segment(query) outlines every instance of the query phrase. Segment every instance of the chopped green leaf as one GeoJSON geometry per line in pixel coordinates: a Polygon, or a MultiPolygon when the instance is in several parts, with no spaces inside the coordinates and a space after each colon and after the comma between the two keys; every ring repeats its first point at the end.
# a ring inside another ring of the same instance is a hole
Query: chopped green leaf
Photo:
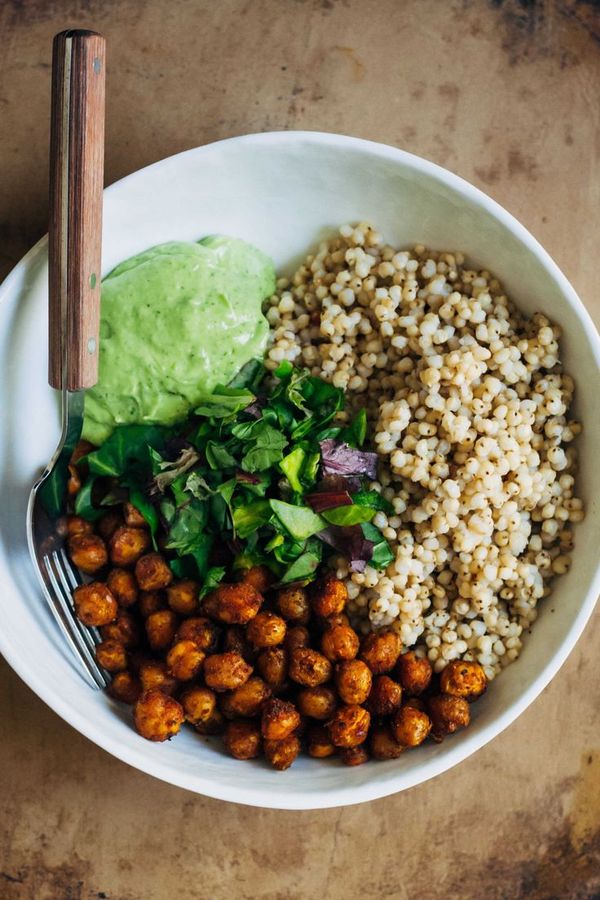
{"type": "Polygon", "coordinates": [[[376,513],[376,509],[353,504],[351,505],[346,505],[322,511],[320,515],[331,524],[343,526],[348,526],[370,521],[376,513]]]}
{"type": "Polygon", "coordinates": [[[234,456],[227,450],[226,446],[211,440],[206,443],[205,450],[206,459],[211,469],[219,471],[228,468],[232,468],[236,466],[237,462],[234,456]]]}
{"type": "Polygon", "coordinates": [[[238,507],[233,510],[233,525],[236,536],[241,539],[245,539],[268,521],[271,515],[271,508],[268,500],[259,500],[250,504],[238,507]]]}
{"type": "Polygon", "coordinates": [[[160,451],[173,431],[160,426],[150,425],[124,425],[116,428],[102,446],[85,457],[91,473],[100,475],[119,476],[136,463],[145,463],[148,459],[148,446],[160,451]]]}
{"type": "Polygon", "coordinates": [[[90,476],[86,481],[77,494],[74,506],[75,514],[91,522],[98,520],[104,514],[105,510],[97,508],[92,501],[92,493],[98,476],[90,476]]]}
{"type": "Polygon", "coordinates": [[[257,390],[264,377],[264,365],[261,359],[251,359],[244,365],[228,384],[229,388],[245,388],[253,392],[257,390]]]}
{"type": "Polygon", "coordinates": [[[281,523],[296,540],[304,540],[324,528],[326,524],[322,517],[313,512],[309,506],[298,506],[271,498],[270,503],[271,508],[281,523]]]}
{"type": "Polygon", "coordinates": [[[226,571],[224,567],[210,567],[204,577],[203,584],[199,593],[200,600],[209,592],[218,586],[218,584],[222,581],[226,571]]]}
{"type": "Polygon", "coordinates": [[[212,419],[234,416],[248,406],[256,399],[254,394],[246,388],[218,385],[211,394],[209,398],[196,408],[196,414],[206,416],[212,419]]]}
{"type": "Polygon", "coordinates": [[[388,543],[379,530],[371,523],[362,523],[361,527],[364,537],[373,543],[373,551],[371,560],[369,560],[369,564],[375,568],[380,569],[384,569],[394,561],[394,556],[388,543]]]}
{"type": "Polygon", "coordinates": [[[381,494],[373,489],[369,491],[359,491],[350,495],[354,504],[371,507],[374,510],[380,510],[392,515],[394,511],[392,504],[381,494]]]}
{"type": "Polygon", "coordinates": [[[351,446],[358,448],[362,447],[366,438],[367,428],[366,408],[362,408],[357,414],[346,428],[342,429],[340,435],[340,439],[351,446]]]}
{"type": "Polygon", "coordinates": [[[180,556],[189,553],[194,554],[203,535],[208,516],[208,506],[206,501],[192,499],[188,504],[177,509],[169,529],[166,547],[177,551],[180,556]]]}
{"type": "Polygon", "coordinates": [[[322,555],[322,544],[317,541],[310,542],[310,549],[308,549],[292,563],[280,580],[280,584],[287,584],[295,582],[308,582],[312,579],[321,561],[322,555]]]}
{"type": "Polygon", "coordinates": [[[279,464],[279,467],[288,480],[289,484],[295,492],[302,493],[304,489],[300,479],[300,475],[306,458],[306,454],[303,448],[298,446],[290,453],[285,456],[279,464]]]}

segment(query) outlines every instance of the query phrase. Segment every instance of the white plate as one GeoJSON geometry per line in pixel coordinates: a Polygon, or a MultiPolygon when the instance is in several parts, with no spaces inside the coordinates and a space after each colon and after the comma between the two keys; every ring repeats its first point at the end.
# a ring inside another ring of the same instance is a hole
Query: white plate
{"type": "Polygon", "coordinates": [[[577,379],[577,413],[586,423],[581,442],[582,468],[579,487],[587,506],[586,520],[577,528],[573,567],[546,603],[519,660],[505,671],[473,709],[472,727],[438,745],[430,744],[397,760],[354,768],[303,758],[282,775],[260,762],[240,763],[225,756],[216,740],[208,746],[189,729],[168,744],[156,745],[139,738],[131,726],[131,710],[90,689],[80,676],[39,593],[28,556],[25,535],[25,508],[32,479],[54,448],[59,432],[56,399],[47,385],[46,314],[47,245],[45,238],[25,256],[0,288],[0,356],[3,374],[0,395],[3,423],[0,447],[2,518],[0,526],[0,650],[25,682],[66,721],[115,756],[158,778],[208,796],[265,807],[314,808],[350,804],[394,793],[433,777],[467,757],[510,724],[544,688],[568,655],[591,613],[598,590],[598,555],[600,471],[595,455],[600,447],[597,405],[600,346],[593,324],[566,278],[530,234],[494,201],[448,171],[397,149],[342,136],[310,133],[273,133],[237,138],[196,149],[157,163],[115,184],[105,192],[103,272],[138,251],[170,239],[197,239],[215,231],[245,238],[272,255],[279,270],[289,270],[321,236],[348,221],[370,218],[393,244],[404,245],[421,242],[438,249],[458,249],[499,276],[516,302],[527,311],[544,310],[564,328],[563,353],[566,367],[577,379]]]}

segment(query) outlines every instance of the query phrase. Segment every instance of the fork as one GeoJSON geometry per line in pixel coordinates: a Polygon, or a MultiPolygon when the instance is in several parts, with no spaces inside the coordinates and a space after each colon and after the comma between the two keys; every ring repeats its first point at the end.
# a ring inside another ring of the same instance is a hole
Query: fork
{"type": "Polygon", "coordinates": [[[27,536],[30,553],[44,596],[65,638],[80,664],[81,673],[94,688],[105,688],[109,677],[96,662],[94,648],[101,638],[97,630],[87,628],[77,619],[71,593],[83,580],[67,556],[59,520],[66,487],[69,460],[82,431],[85,388],[94,386],[98,375],[102,201],[104,147],[105,39],[97,33],[84,30],[69,30],[56,35],[53,42],[50,161],[49,282],[49,384],[60,392],[62,428],[58,446],[49,463],[31,490],[27,513],[27,536]]]}

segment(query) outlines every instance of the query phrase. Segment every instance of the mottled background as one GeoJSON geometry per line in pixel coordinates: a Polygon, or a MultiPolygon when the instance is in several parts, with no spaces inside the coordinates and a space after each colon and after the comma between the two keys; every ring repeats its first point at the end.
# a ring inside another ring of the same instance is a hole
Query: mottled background
{"type": "MultiPolygon", "coordinates": [[[[106,163],[107,183],[164,156],[196,145],[245,132],[289,128],[341,131],[397,145],[441,163],[483,188],[527,225],[564,269],[597,321],[600,317],[597,270],[600,215],[600,3],[589,0],[199,0],[0,0],[0,272],[4,275],[46,228],[48,113],[51,37],[64,27],[89,26],[107,34],[109,58],[106,163]]],[[[0,716],[0,900],[146,900],[330,898],[398,898],[402,900],[502,900],[600,897],[600,765],[598,644],[600,619],[597,614],[558,677],[517,723],[471,759],[432,782],[378,802],[333,811],[294,813],[255,810],[204,799],[150,779],[108,756],[56,717],[1,663],[0,716]]]]}

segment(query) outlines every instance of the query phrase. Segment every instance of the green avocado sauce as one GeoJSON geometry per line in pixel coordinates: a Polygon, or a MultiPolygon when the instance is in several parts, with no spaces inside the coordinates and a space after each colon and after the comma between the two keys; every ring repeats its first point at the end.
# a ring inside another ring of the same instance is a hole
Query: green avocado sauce
{"type": "Polygon", "coordinates": [[[247,361],[264,356],[269,326],[261,311],[261,302],[275,291],[275,272],[270,258],[242,240],[217,235],[196,243],[170,242],[152,248],[121,263],[104,278],[102,288],[98,384],[86,392],[83,438],[100,445],[118,424],[145,423],[172,424],[181,420],[219,384],[226,384],[247,361]]]}

